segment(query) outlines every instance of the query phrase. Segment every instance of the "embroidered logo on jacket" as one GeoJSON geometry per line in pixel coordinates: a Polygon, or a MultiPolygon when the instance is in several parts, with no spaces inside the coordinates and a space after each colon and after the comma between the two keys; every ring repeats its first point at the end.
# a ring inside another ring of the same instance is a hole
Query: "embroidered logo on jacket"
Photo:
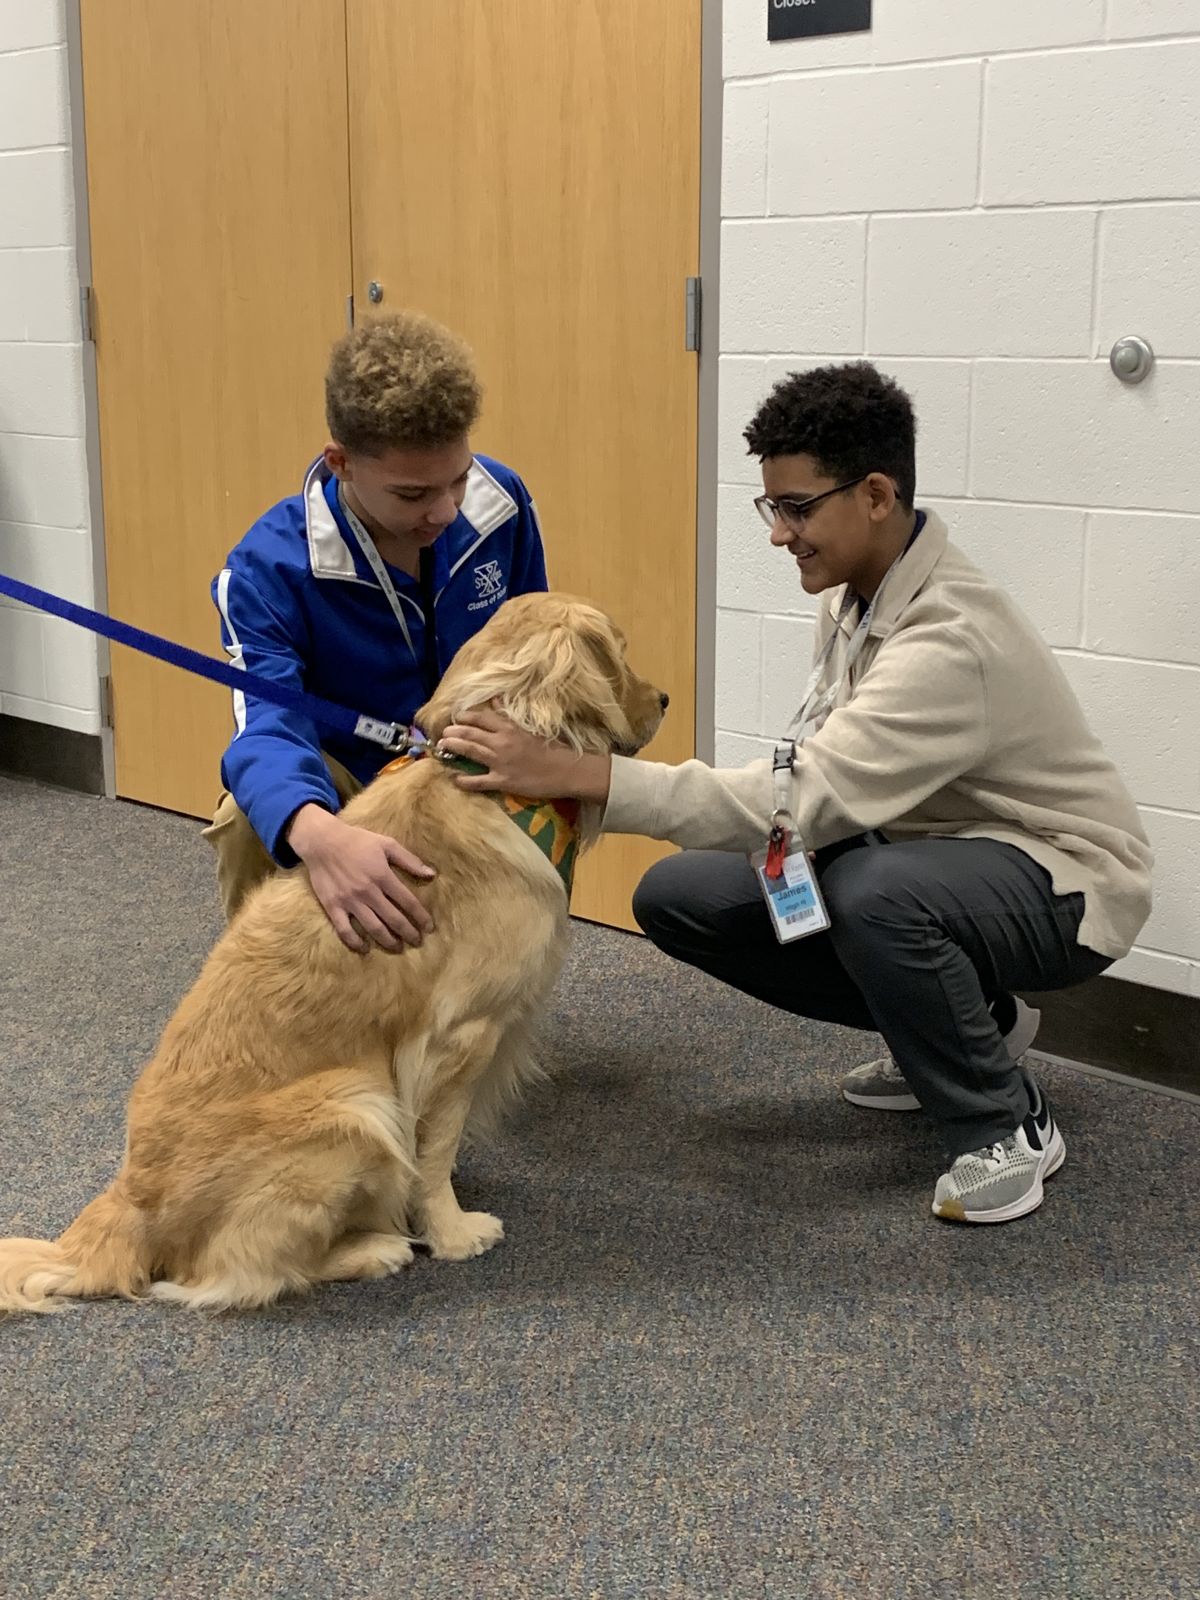
{"type": "Polygon", "coordinates": [[[498,594],[504,586],[500,563],[496,561],[490,561],[474,568],[475,585],[478,593],[485,597],[498,594]]]}
{"type": "Polygon", "coordinates": [[[506,596],[506,587],[500,562],[494,560],[483,563],[474,569],[474,579],[476,591],[479,598],[467,608],[472,611],[491,607],[506,596]]]}

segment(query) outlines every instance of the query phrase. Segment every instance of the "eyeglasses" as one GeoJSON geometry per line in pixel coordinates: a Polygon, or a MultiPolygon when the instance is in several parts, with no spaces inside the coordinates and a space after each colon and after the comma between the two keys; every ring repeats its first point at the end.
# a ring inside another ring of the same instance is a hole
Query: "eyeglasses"
{"type": "Polygon", "coordinates": [[[854,487],[865,480],[869,474],[863,474],[860,478],[844,483],[807,499],[798,499],[788,496],[773,499],[765,495],[756,498],[753,503],[766,525],[773,528],[777,519],[782,520],[786,526],[798,531],[804,527],[807,517],[815,506],[832,496],[854,487]]]}

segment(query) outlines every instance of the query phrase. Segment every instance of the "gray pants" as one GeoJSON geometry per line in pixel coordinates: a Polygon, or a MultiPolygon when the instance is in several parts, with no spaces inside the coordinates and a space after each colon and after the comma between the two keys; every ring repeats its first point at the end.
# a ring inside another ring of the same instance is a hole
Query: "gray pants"
{"type": "Polygon", "coordinates": [[[694,851],[668,858],[649,870],[636,891],[633,910],[642,929],[660,949],[740,990],[799,1016],[880,1033],[925,1111],[940,1129],[950,1158],[998,1141],[1017,1129],[1030,1107],[1026,1083],[1004,1047],[1000,1025],[1013,990],[1055,990],[1101,973],[1111,961],[1075,942],[1084,904],[1082,895],[1057,896],[1046,871],[1014,846],[984,839],[932,839],[887,844],[855,838],[817,853],[816,870],[832,921],[831,930],[782,946],[776,939],[754,874],[742,855],[694,851]]]}

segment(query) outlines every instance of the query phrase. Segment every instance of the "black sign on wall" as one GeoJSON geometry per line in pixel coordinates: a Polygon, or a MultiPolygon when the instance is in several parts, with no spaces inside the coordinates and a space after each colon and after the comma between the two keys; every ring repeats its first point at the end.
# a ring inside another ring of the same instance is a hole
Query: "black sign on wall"
{"type": "Polygon", "coordinates": [[[773,41],[800,37],[866,31],[871,28],[871,0],[766,0],[768,11],[768,40],[773,41]]]}

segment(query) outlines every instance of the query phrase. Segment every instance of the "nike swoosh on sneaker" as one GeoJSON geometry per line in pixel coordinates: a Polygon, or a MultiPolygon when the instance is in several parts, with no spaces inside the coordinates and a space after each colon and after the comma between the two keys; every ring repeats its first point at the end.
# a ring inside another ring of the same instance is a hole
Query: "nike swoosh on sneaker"
{"type": "Polygon", "coordinates": [[[1034,1147],[1043,1151],[1048,1149],[1052,1133],[1053,1121],[1048,1103],[1035,1081],[1030,1079],[1030,1084],[1034,1097],[1034,1102],[1024,1121],[1024,1129],[1027,1138],[1034,1147]]]}

